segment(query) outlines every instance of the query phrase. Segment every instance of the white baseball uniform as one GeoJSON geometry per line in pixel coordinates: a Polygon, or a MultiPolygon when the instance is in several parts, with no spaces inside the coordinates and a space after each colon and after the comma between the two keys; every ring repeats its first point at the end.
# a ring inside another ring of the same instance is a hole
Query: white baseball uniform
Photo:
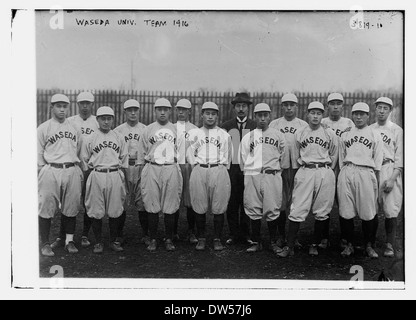
{"type": "Polygon", "coordinates": [[[141,174],[143,166],[136,165],[137,158],[139,150],[139,143],[142,133],[146,126],[139,122],[133,127],[126,122],[115,128],[114,131],[120,135],[124,140],[127,145],[128,153],[128,160],[129,166],[126,171],[127,187],[127,194],[125,208],[133,201],[139,211],[144,211],[144,207],[141,195],[141,187],[140,189],[141,181],[141,174]]]}
{"type": "Polygon", "coordinates": [[[380,134],[376,132],[367,125],[365,128],[359,129],[355,126],[342,134],[340,141],[340,153],[339,164],[341,169],[338,180],[338,195],[340,207],[340,216],[345,219],[351,219],[358,215],[363,221],[372,221],[376,215],[378,188],[376,176],[374,170],[381,170],[383,159],[383,147],[380,134]]]}
{"type": "Polygon", "coordinates": [[[144,206],[146,211],[150,213],[174,214],[179,208],[183,184],[181,171],[177,161],[177,130],[175,125],[169,122],[165,125],[154,122],[145,128],[142,135],[142,139],[139,142],[139,148],[137,164],[141,165],[145,165],[142,172],[141,183],[141,189],[144,206]]]}
{"type": "Polygon", "coordinates": [[[314,130],[309,126],[302,128],[296,132],[295,136],[296,140],[296,147],[294,151],[298,162],[301,167],[296,174],[290,215],[289,220],[296,222],[304,222],[311,208],[316,220],[324,221],[329,218],[329,214],[332,209],[335,193],[335,176],[333,170],[336,164],[338,156],[338,144],[337,137],[331,129],[326,129],[321,126],[318,129],[314,130]]]}
{"type": "Polygon", "coordinates": [[[241,142],[240,151],[241,160],[240,165],[245,174],[244,183],[244,203],[245,213],[253,220],[258,220],[265,216],[268,222],[276,220],[279,216],[282,203],[282,182],[280,161],[286,149],[286,144],[284,136],[279,130],[270,127],[266,130],[256,129],[244,136],[241,142]]]}
{"type": "Polygon", "coordinates": [[[87,138],[89,136],[93,133],[99,130],[98,123],[96,119],[96,116],[92,115],[85,120],[78,114],[68,118],[68,121],[81,132],[83,138],[87,138]]]}
{"type": "Polygon", "coordinates": [[[211,129],[203,127],[197,130],[193,130],[190,139],[192,143],[187,151],[187,158],[189,163],[195,166],[191,173],[190,182],[190,194],[192,207],[195,212],[199,214],[211,213],[215,215],[222,214],[226,212],[231,192],[231,183],[227,169],[230,167],[233,153],[233,149],[230,135],[224,130],[218,127],[211,129]]]}
{"type": "Polygon", "coordinates": [[[46,219],[54,217],[60,206],[63,214],[68,217],[75,217],[80,209],[81,203],[81,189],[83,177],[82,171],[79,166],[80,160],[79,156],[81,151],[82,141],[80,133],[71,125],[67,119],[62,123],[52,118],[39,126],[37,132],[38,166],[42,168],[38,176],[38,189],[39,203],[38,212],[40,217],[46,219]],[[64,165],[72,165],[64,168],[57,168],[56,165],[64,165]]]}
{"type": "Polygon", "coordinates": [[[381,126],[377,123],[372,124],[370,127],[381,135],[383,143],[383,164],[380,173],[379,196],[379,200],[383,208],[386,218],[397,218],[401,210],[403,201],[403,182],[402,178],[403,162],[403,129],[399,126],[388,119],[385,125],[381,126]],[[388,193],[384,193],[384,183],[392,176],[394,169],[400,169],[401,172],[395,182],[393,189],[388,193]]]}
{"type": "Polygon", "coordinates": [[[127,145],[121,136],[112,130],[107,133],[98,130],[91,135],[87,143],[84,144],[81,155],[84,170],[93,169],[88,178],[86,185],[86,198],[85,202],[87,214],[90,218],[101,219],[107,214],[110,218],[116,218],[120,217],[124,210],[124,204],[126,196],[126,190],[125,177],[120,168],[128,169],[128,154],[127,145]],[[106,172],[100,172],[106,170],[106,172]]]}

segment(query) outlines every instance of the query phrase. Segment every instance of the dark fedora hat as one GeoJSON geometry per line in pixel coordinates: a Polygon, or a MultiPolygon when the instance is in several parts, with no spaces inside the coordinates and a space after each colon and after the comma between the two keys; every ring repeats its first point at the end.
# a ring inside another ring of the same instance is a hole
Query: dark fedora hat
{"type": "Polygon", "coordinates": [[[253,103],[250,99],[249,94],[244,92],[240,93],[236,93],[236,95],[234,99],[233,99],[231,103],[234,105],[237,103],[245,103],[249,104],[249,105],[253,103]]]}

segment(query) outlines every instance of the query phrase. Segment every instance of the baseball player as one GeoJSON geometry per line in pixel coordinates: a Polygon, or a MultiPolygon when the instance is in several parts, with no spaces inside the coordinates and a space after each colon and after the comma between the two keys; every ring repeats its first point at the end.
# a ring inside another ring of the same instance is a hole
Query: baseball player
{"type": "Polygon", "coordinates": [[[250,220],[244,212],[244,205],[243,201],[244,193],[244,175],[240,168],[239,161],[240,158],[238,152],[241,140],[243,136],[257,127],[256,122],[248,117],[249,109],[252,104],[248,93],[237,93],[231,103],[233,106],[233,110],[236,116],[232,119],[223,123],[220,127],[228,132],[232,139],[233,145],[233,152],[232,163],[229,172],[231,184],[231,194],[227,210],[227,217],[230,233],[230,237],[226,240],[226,244],[230,245],[236,242],[241,242],[245,244],[251,243],[249,232],[250,230],[250,220]]]}
{"type": "MultiPolygon", "coordinates": [[[[327,99],[327,104],[328,116],[322,120],[322,124],[324,127],[332,129],[339,138],[341,135],[346,129],[355,126],[352,120],[348,118],[342,117],[342,115],[344,100],[343,96],[339,93],[331,93],[327,99]]],[[[325,249],[329,246],[329,229],[324,231],[324,236],[322,241],[319,245],[320,248],[325,249]]],[[[340,220],[341,238],[341,242],[340,244],[342,249],[346,249],[345,248],[347,244],[345,238],[345,233],[344,226],[340,220]]],[[[340,169],[338,164],[337,164],[334,171],[335,175],[337,181],[340,169]]],[[[337,199],[337,195],[335,195],[335,202],[338,203],[337,199]]]]}
{"type": "Polygon", "coordinates": [[[348,257],[354,253],[353,243],[354,237],[354,218],[357,214],[362,221],[362,226],[366,251],[370,258],[379,258],[373,247],[375,243],[376,229],[376,209],[378,193],[378,188],[379,172],[382,166],[383,158],[383,144],[380,134],[368,126],[369,112],[369,107],[366,103],[358,102],[352,106],[352,116],[355,126],[341,135],[340,144],[340,154],[339,163],[341,169],[338,180],[338,193],[340,216],[345,227],[347,246],[342,252],[342,256],[348,257]]]}
{"type": "Polygon", "coordinates": [[[213,214],[214,218],[214,251],[222,251],[224,247],[221,242],[221,238],[224,225],[225,215],[231,192],[231,184],[229,175],[227,171],[230,166],[233,150],[230,136],[227,132],[216,125],[218,117],[219,109],[215,103],[211,102],[205,102],[202,107],[202,111],[203,127],[198,130],[191,138],[193,142],[188,149],[187,154],[188,162],[194,166],[190,179],[190,194],[192,207],[197,214],[196,220],[198,243],[195,250],[202,251],[206,249],[206,239],[205,230],[207,213],[213,214]]]}
{"type": "Polygon", "coordinates": [[[139,149],[139,143],[142,132],[146,126],[139,122],[140,105],[138,101],[133,99],[130,99],[125,102],[123,106],[126,119],[127,121],[113,130],[122,137],[127,145],[128,151],[128,162],[129,166],[126,171],[127,189],[127,193],[126,202],[124,206],[125,209],[120,217],[119,232],[120,239],[123,244],[123,231],[126,219],[126,210],[132,202],[137,207],[139,219],[144,235],[141,242],[149,244],[150,240],[148,234],[148,224],[147,217],[141,197],[140,183],[143,166],[136,165],[137,156],[139,149]]]}
{"type": "Polygon", "coordinates": [[[281,252],[276,253],[280,257],[294,256],[295,240],[300,227],[300,223],[305,221],[311,209],[315,217],[314,243],[310,247],[309,254],[313,256],[318,256],[318,245],[321,241],[323,236],[324,230],[329,227],[329,215],[332,209],[335,193],[335,176],[333,170],[337,164],[338,152],[338,142],[336,134],[330,129],[326,129],[320,125],[321,123],[325,109],[321,102],[316,101],[309,103],[308,110],[308,115],[309,125],[298,130],[295,135],[296,144],[294,151],[294,155],[301,167],[296,174],[291,209],[289,217],[289,225],[288,244],[281,252]]]}
{"type": "MultiPolygon", "coordinates": [[[[298,118],[297,117],[298,100],[295,94],[290,93],[283,95],[281,101],[281,106],[283,110],[283,116],[271,122],[270,127],[280,130],[284,134],[287,145],[287,150],[281,160],[282,167],[283,195],[283,201],[278,223],[279,237],[277,243],[277,247],[283,247],[286,239],[286,219],[287,215],[286,211],[290,211],[291,202],[294,185],[294,178],[299,167],[294,151],[296,146],[295,135],[297,131],[301,128],[308,126],[306,122],[298,118]]],[[[301,247],[300,243],[296,239],[296,247],[301,247]]]]}
{"type": "MultiPolygon", "coordinates": [[[[182,99],[177,102],[176,106],[177,118],[178,120],[176,124],[178,135],[178,144],[179,148],[178,153],[178,161],[181,169],[183,180],[182,204],[186,209],[187,213],[188,231],[188,239],[191,244],[197,244],[198,242],[195,231],[196,225],[196,214],[192,207],[190,198],[189,181],[192,169],[191,164],[187,163],[186,158],[186,152],[190,144],[189,138],[191,130],[195,130],[199,129],[189,121],[192,106],[190,101],[186,99],[182,99]]],[[[175,214],[175,238],[179,238],[178,233],[179,210],[175,214]]]]}
{"type": "Polygon", "coordinates": [[[39,219],[39,230],[41,241],[41,255],[51,257],[55,255],[49,242],[49,238],[52,219],[59,210],[60,205],[62,215],[61,222],[65,235],[63,239],[65,242],[65,250],[71,254],[79,252],[74,243],[74,236],[76,224],[76,217],[81,205],[81,190],[83,175],[80,167],[81,135],[78,131],[66,118],[70,102],[67,96],[62,94],[57,94],[51,97],[51,110],[52,118],[39,126],[37,130],[38,172],[38,187],[39,205],[38,209],[39,219]]]}
{"type": "Polygon", "coordinates": [[[379,201],[384,212],[385,216],[385,225],[387,242],[384,257],[395,257],[395,242],[397,226],[397,218],[401,210],[403,199],[403,182],[402,178],[403,164],[403,129],[388,119],[393,109],[393,104],[392,100],[386,97],[380,97],[376,102],[376,114],[377,122],[369,127],[381,135],[383,143],[383,160],[380,173],[379,190],[379,201]]]}
{"type": "Polygon", "coordinates": [[[99,124],[99,130],[93,133],[88,141],[84,145],[81,156],[84,170],[91,170],[86,185],[86,198],[85,203],[88,215],[92,220],[92,227],[95,237],[96,243],[93,250],[94,254],[99,254],[103,253],[104,247],[102,239],[102,220],[107,214],[109,218],[110,240],[110,248],[116,252],[124,251],[121,245],[120,230],[121,217],[124,210],[123,205],[126,198],[126,169],[128,169],[128,152],[127,145],[119,134],[112,130],[112,126],[114,121],[114,112],[110,107],[104,106],[97,109],[97,120],[99,124]]]}
{"type": "Polygon", "coordinates": [[[252,238],[253,244],[246,252],[256,252],[262,249],[261,234],[261,222],[263,217],[266,217],[270,238],[270,246],[275,253],[279,252],[283,250],[276,245],[277,235],[277,220],[280,214],[280,210],[282,203],[282,183],[280,161],[282,155],[285,151],[285,139],[283,134],[279,130],[268,127],[271,120],[271,109],[265,102],[255,105],[254,112],[258,128],[243,137],[240,148],[241,159],[240,164],[245,176],[244,201],[245,213],[251,218],[252,238]]]}
{"type": "MultiPolygon", "coordinates": [[[[81,134],[84,141],[94,132],[98,131],[98,124],[94,115],[92,115],[92,109],[94,105],[94,97],[92,93],[88,92],[81,92],[77,97],[77,103],[79,111],[79,114],[68,118],[68,120],[81,134]]],[[[86,213],[85,204],[85,184],[88,178],[89,171],[86,171],[83,181],[82,190],[82,199],[81,197],[82,205],[83,222],[83,231],[81,241],[81,246],[85,248],[89,247],[91,244],[88,238],[89,231],[91,228],[91,220],[86,213]]],[[[64,244],[65,232],[63,229],[63,223],[61,226],[60,235],[51,246],[54,249],[63,245],[64,244]]]]}
{"type": "Polygon", "coordinates": [[[137,164],[141,165],[145,165],[142,172],[141,185],[142,198],[146,212],[148,212],[150,243],[146,250],[153,252],[157,249],[157,232],[159,221],[159,213],[163,214],[165,225],[165,247],[167,251],[173,251],[176,249],[173,243],[175,216],[175,212],[179,210],[182,191],[182,176],[180,168],[177,162],[177,135],[176,126],[169,121],[172,107],[171,104],[166,98],[158,98],[154,105],[156,117],[156,121],[145,128],[143,132],[142,138],[139,142],[139,150],[137,164]]]}

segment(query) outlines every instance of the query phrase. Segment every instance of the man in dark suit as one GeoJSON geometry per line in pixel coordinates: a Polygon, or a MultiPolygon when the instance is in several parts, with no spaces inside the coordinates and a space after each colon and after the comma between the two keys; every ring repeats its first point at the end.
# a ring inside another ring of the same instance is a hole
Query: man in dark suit
{"type": "Polygon", "coordinates": [[[243,136],[257,127],[255,120],[248,119],[249,108],[252,103],[248,94],[246,93],[237,93],[232,102],[233,107],[236,117],[223,123],[221,127],[229,133],[232,139],[234,152],[231,166],[229,172],[231,183],[231,196],[228,204],[227,215],[228,224],[230,229],[230,236],[226,243],[229,245],[239,241],[245,244],[250,243],[249,227],[250,221],[244,210],[243,200],[244,188],[244,176],[239,165],[239,146],[243,136]]]}

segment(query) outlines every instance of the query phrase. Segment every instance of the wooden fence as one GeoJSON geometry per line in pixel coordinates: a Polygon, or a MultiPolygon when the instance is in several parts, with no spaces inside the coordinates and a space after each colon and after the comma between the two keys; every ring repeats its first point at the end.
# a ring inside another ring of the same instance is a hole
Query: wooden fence
{"type": "MultiPolygon", "coordinates": [[[[93,108],[93,114],[95,114],[96,109],[101,106],[110,106],[115,111],[115,120],[114,127],[125,121],[123,110],[123,103],[129,99],[135,99],[139,101],[141,106],[140,121],[147,125],[155,121],[153,105],[156,99],[160,97],[167,98],[174,106],[177,101],[182,98],[186,98],[191,101],[194,108],[191,115],[191,122],[195,124],[200,124],[200,110],[204,102],[209,101],[215,102],[220,108],[219,118],[218,122],[221,123],[234,117],[231,102],[236,94],[231,92],[173,92],[133,91],[95,90],[93,93],[95,97],[95,104],[93,108]]],[[[353,93],[343,92],[344,100],[343,116],[351,118],[351,108],[353,104],[360,101],[365,102],[370,106],[370,123],[375,122],[375,114],[374,103],[379,96],[389,96],[393,101],[395,106],[392,116],[392,120],[403,127],[403,94],[397,94],[389,95],[382,92],[360,93],[353,93]]],[[[37,94],[37,124],[39,125],[50,118],[50,99],[53,94],[58,93],[63,93],[67,95],[71,102],[68,117],[78,113],[76,102],[76,98],[80,91],[78,90],[65,90],[59,91],[38,89],[37,94]]],[[[272,120],[282,116],[282,110],[280,106],[280,100],[284,93],[276,92],[271,93],[250,93],[254,105],[261,102],[267,103],[272,108],[272,120]]],[[[298,117],[305,120],[307,115],[306,111],[308,104],[312,101],[319,101],[326,105],[326,100],[330,92],[311,93],[299,92],[295,92],[299,100],[298,117]]],[[[253,108],[250,108],[250,113],[249,117],[253,119],[253,108]]],[[[173,112],[172,121],[176,122],[176,116],[173,112]]]]}

